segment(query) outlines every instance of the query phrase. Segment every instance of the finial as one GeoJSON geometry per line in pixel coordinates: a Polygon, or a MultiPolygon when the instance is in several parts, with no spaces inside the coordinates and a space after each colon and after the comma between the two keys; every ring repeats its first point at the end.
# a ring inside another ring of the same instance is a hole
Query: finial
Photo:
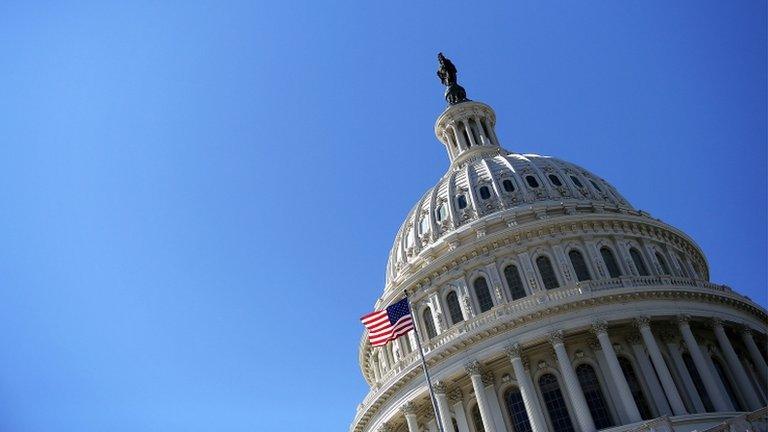
{"type": "Polygon", "coordinates": [[[441,53],[438,53],[438,59],[440,66],[437,72],[437,76],[441,79],[442,84],[446,86],[445,98],[449,105],[454,105],[468,100],[465,89],[457,83],[457,70],[453,63],[441,53]]]}

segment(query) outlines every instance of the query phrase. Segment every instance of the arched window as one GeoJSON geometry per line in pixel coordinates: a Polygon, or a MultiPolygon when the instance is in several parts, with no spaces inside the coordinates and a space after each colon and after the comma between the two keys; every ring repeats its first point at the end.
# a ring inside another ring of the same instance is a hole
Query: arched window
{"type": "Polygon", "coordinates": [[[478,301],[480,308],[480,312],[484,312],[490,310],[493,306],[493,301],[489,289],[488,285],[484,277],[480,277],[475,280],[473,284],[476,297],[478,301]]]}
{"type": "Polygon", "coordinates": [[[489,188],[486,186],[482,186],[479,190],[480,195],[481,199],[485,200],[489,198],[491,196],[489,188]]]}
{"type": "Polygon", "coordinates": [[[734,408],[741,411],[746,411],[746,408],[740,404],[738,399],[735,394],[731,381],[726,373],[724,368],[718,359],[713,356],[711,359],[717,373],[725,388],[729,398],[734,408]]]}
{"type": "Polygon", "coordinates": [[[463,316],[456,291],[452,291],[446,296],[446,300],[448,308],[451,321],[452,324],[456,324],[463,321],[463,316]]]}
{"type": "Polygon", "coordinates": [[[616,278],[621,276],[621,272],[613,253],[609,248],[604,246],[600,250],[601,255],[611,278],[616,278]]]}
{"type": "Polygon", "coordinates": [[[457,196],[457,205],[459,209],[463,209],[467,207],[467,201],[465,195],[462,194],[457,196]]]}
{"type": "Polygon", "coordinates": [[[671,275],[671,273],[668,265],[665,258],[658,252],[655,252],[655,256],[661,267],[664,275],[671,275]]]}
{"type": "Polygon", "coordinates": [[[481,414],[478,405],[475,405],[471,411],[472,417],[473,422],[475,429],[476,432],[485,432],[484,424],[483,423],[481,414]]]}
{"type": "Polygon", "coordinates": [[[516,388],[512,388],[505,393],[504,400],[511,419],[514,432],[531,432],[532,428],[529,421],[520,390],[516,388]]]}
{"type": "Polygon", "coordinates": [[[554,289],[559,287],[559,283],[557,278],[553,267],[549,258],[543,255],[536,258],[536,265],[539,271],[543,284],[546,289],[554,289]]]}
{"type": "Polygon", "coordinates": [[[572,175],[570,177],[575,186],[576,186],[579,188],[583,188],[583,185],[580,180],[576,177],[572,175]]]}
{"type": "Polygon", "coordinates": [[[554,186],[558,187],[562,186],[562,183],[560,179],[556,175],[552,174],[551,173],[548,177],[551,182],[554,186]]]}
{"type": "Polygon", "coordinates": [[[573,249],[568,253],[572,265],[576,274],[578,281],[586,281],[591,279],[591,277],[585,261],[582,254],[577,250],[573,249]]]}
{"type": "Polygon", "coordinates": [[[460,124],[460,128],[465,142],[468,148],[469,148],[472,146],[472,142],[471,142],[467,133],[466,126],[465,128],[463,124],[460,124]]]}
{"type": "Polygon", "coordinates": [[[614,424],[598,380],[597,374],[592,366],[587,364],[580,364],[575,370],[591,414],[596,425],[597,429],[601,429],[613,426],[614,424]]]}
{"type": "Polygon", "coordinates": [[[510,290],[511,295],[513,300],[517,300],[526,296],[526,292],[521,278],[518,269],[515,265],[510,264],[504,268],[504,273],[505,279],[510,290]]]}
{"type": "Polygon", "coordinates": [[[539,187],[539,183],[537,179],[533,175],[529,175],[527,176],[526,177],[526,181],[531,188],[537,188],[539,187]]]}
{"type": "Polygon", "coordinates": [[[631,363],[627,358],[620,356],[618,360],[634,400],[641,415],[642,419],[646,420],[651,418],[652,414],[641,387],[639,380],[631,363]]]}
{"type": "Polygon", "coordinates": [[[428,339],[434,338],[437,334],[433,317],[431,310],[428,306],[422,313],[422,317],[424,322],[428,339]]]}
{"type": "Polygon", "coordinates": [[[630,248],[630,254],[634,264],[637,269],[640,276],[649,276],[648,270],[644,262],[640,252],[636,248],[632,247],[634,248],[630,248]]]}
{"type": "Polygon", "coordinates": [[[560,432],[573,432],[574,429],[569,416],[567,407],[561,391],[556,377],[551,374],[544,374],[539,379],[539,387],[554,430],[560,432]]]}
{"type": "Polygon", "coordinates": [[[447,211],[446,207],[444,203],[441,203],[435,212],[436,212],[436,219],[439,223],[447,217],[447,211]]]}
{"type": "Polygon", "coordinates": [[[505,179],[502,183],[503,187],[506,192],[514,192],[515,188],[514,183],[509,179],[505,179]]]}
{"type": "Polygon", "coordinates": [[[681,354],[686,368],[693,382],[697,392],[707,412],[714,412],[714,407],[704,385],[693,360],[688,352],[681,354]]]}

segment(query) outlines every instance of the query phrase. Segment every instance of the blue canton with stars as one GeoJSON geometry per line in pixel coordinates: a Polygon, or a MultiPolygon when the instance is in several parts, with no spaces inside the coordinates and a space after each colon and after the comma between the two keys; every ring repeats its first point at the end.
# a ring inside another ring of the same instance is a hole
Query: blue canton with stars
{"type": "Polygon", "coordinates": [[[410,315],[410,310],[407,297],[390,306],[386,308],[390,324],[394,325],[399,319],[406,315],[410,315]]]}

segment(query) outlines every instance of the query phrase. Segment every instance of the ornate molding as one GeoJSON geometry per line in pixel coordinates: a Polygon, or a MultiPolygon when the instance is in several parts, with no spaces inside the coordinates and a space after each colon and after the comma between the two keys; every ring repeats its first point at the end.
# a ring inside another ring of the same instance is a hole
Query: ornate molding
{"type": "Polygon", "coordinates": [[[463,392],[458,386],[454,388],[448,393],[448,397],[450,401],[455,403],[463,400],[463,392]]]}
{"type": "Polygon", "coordinates": [[[565,333],[561,330],[557,330],[550,333],[549,332],[548,338],[549,342],[554,346],[559,344],[563,344],[564,334],[565,333]]]}
{"type": "Polygon", "coordinates": [[[591,332],[597,336],[603,333],[607,334],[607,322],[603,320],[597,320],[592,323],[591,330],[591,332]]]}
{"type": "Polygon", "coordinates": [[[723,328],[723,320],[717,317],[711,317],[708,321],[708,325],[713,329],[723,328]]]}
{"type": "Polygon", "coordinates": [[[505,351],[510,360],[514,359],[515,358],[521,358],[522,352],[522,348],[520,344],[519,343],[515,343],[506,347],[505,351]]]}
{"type": "Polygon", "coordinates": [[[415,415],[417,411],[417,408],[415,403],[411,401],[409,401],[400,406],[400,410],[402,414],[407,416],[410,415],[415,415]]]}
{"type": "Polygon", "coordinates": [[[495,382],[495,376],[492,371],[487,371],[483,373],[482,372],[481,378],[484,385],[487,386],[493,385],[495,382]]]}
{"type": "Polygon", "coordinates": [[[475,375],[482,375],[483,371],[482,365],[481,365],[479,361],[475,360],[469,362],[464,365],[465,370],[470,376],[475,375]]]}
{"type": "Polygon", "coordinates": [[[433,389],[436,394],[443,394],[443,395],[447,394],[448,390],[448,384],[443,381],[437,381],[433,383],[433,389]]]}
{"type": "Polygon", "coordinates": [[[676,316],[676,320],[678,324],[682,326],[685,325],[690,325],[691,316],[686,314],[681,314],[676,316]]]}
{"type": "Polygon", "coordinates": [[[641,343],[641,337],[639,333],[637,332],[630,332],[625,339],[630,345],[640,345],[641,343]]]}
{"type": "Polygon", "coordinates": [[[641,329],[645,327],[650,327],[650,318],[647,316],[639,316],[635,318],[634,317],[633,323],[634,327],[638,329],[641,329]]]}

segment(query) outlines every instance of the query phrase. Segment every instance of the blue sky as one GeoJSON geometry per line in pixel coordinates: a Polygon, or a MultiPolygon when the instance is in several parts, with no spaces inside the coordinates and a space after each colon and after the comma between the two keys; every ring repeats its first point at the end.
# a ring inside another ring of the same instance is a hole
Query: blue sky
{"type": "Polygon", "coordinates": [[[698,1],[484,2],[0,2],[0,333],[0,430],[17,432],[102,431],[345,431],[366,389],[357,365],[357,348],[362,329],[357,317],[369,311],[382,289],[386,257],[397,228],[416,199],[447,169],[447,157],[431,130],[444,106],[434,55],[443,50],[456,64],[469,97],[493,105],[498,115],[497,132],[507,150],[552,155],[580,164],[609,180],[636,206],[692,235],[709,257],[712,280],[730,285],[766,306],[766,2],[758,0],[698,1]]]}

